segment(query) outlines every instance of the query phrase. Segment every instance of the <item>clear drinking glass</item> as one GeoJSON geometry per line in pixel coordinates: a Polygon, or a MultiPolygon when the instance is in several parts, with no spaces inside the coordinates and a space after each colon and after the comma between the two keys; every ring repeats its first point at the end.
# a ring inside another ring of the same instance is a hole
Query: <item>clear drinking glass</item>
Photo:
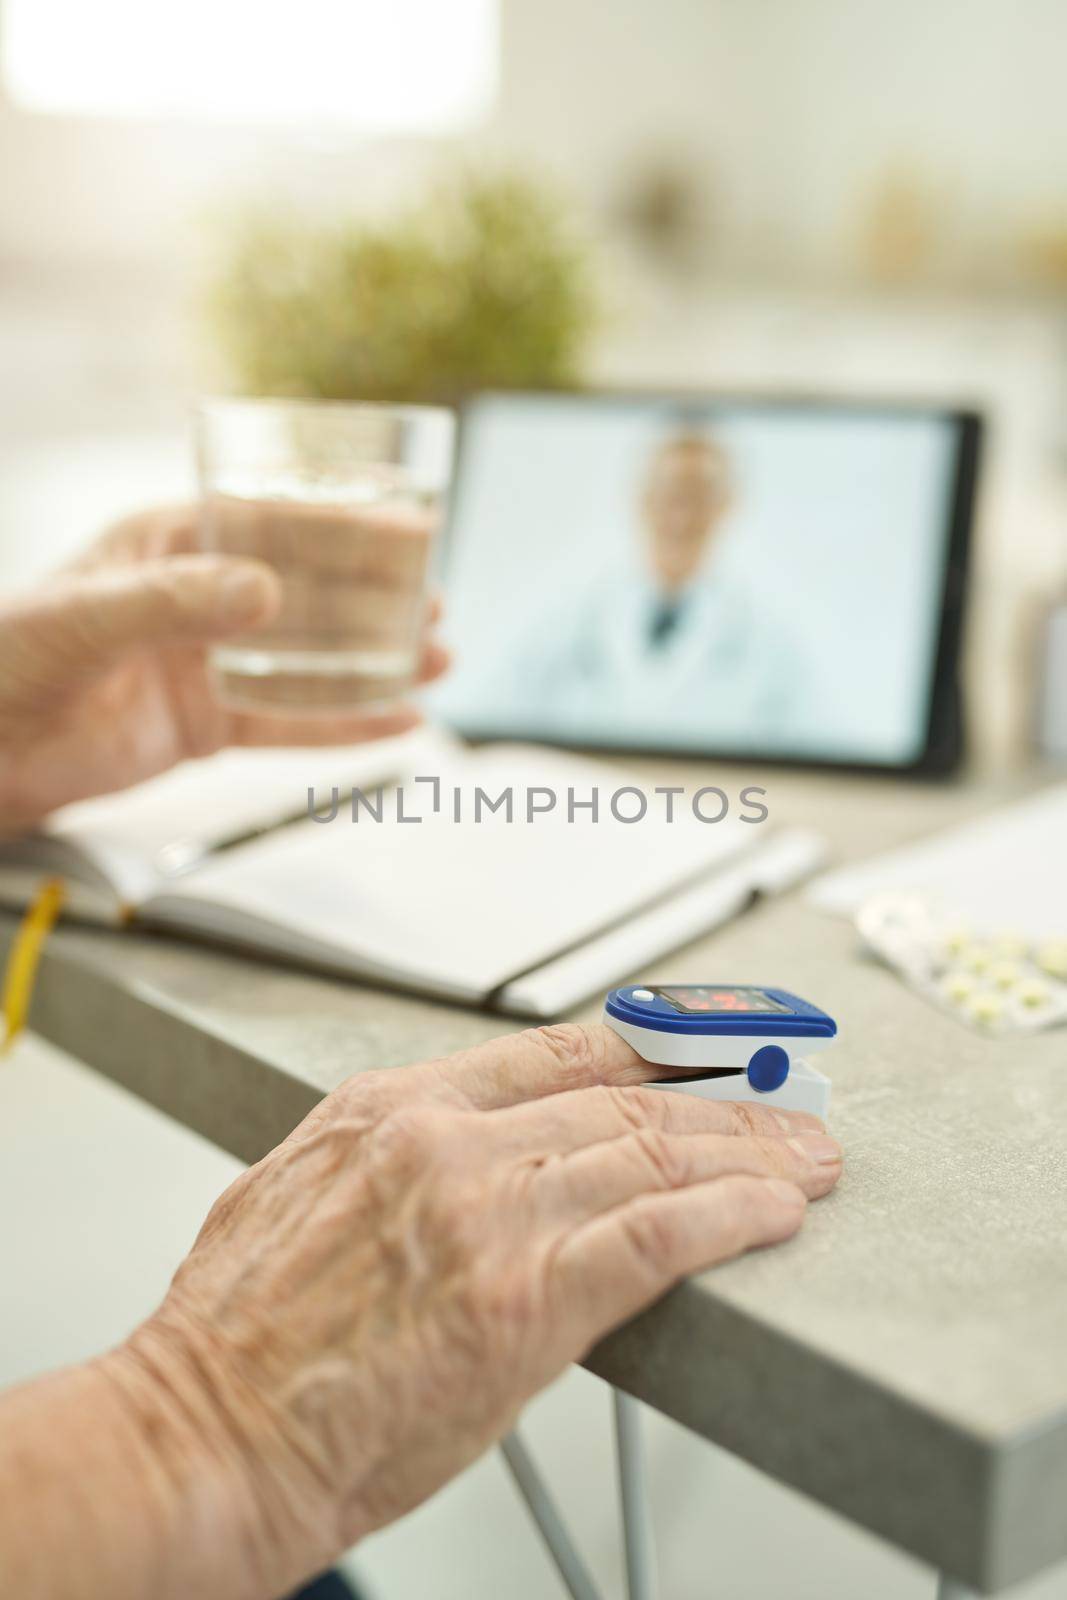
{"type": "Polygon", "coordinates": [[[430,551],[451,477],[455,422],[451,412],[438,408],[308,401],[219,399],[202,403],[197,415],[197,447],[201,489],[201,540],[204,550],[263,560],[279,573],[284,590],[280,613],[268,625],[213,647],[209,655],[219,697],[229,704],[248,709],[323,712],[387,706],[407,690],[415,676],[426,607],[430,551]]]}

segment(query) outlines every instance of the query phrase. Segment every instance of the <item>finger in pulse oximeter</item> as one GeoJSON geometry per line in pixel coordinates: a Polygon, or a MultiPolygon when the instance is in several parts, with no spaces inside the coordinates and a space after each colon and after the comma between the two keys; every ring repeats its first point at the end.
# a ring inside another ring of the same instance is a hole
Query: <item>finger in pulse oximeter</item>
{"type": "Polygon", "coordinates": [[[645,1061],[675,1069],[652,1086],[723,1100],[759,1100],[825,1115],[829,1103],[830,1081],[809,1064],[805,1057],[835,1039],[837,1024],[820,1008],[783,989],[748,985],[684,984],[626,986],[610,991],[605,1003],[604,1022],[621,1035],[645,1061]]]}

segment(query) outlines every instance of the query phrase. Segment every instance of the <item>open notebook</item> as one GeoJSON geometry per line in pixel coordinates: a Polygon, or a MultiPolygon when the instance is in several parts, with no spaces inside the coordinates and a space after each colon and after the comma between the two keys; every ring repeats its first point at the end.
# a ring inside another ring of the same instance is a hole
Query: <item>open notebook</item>
{"type": "Polygon", "coordinates": [[[747,906],[757,893],[773,893],[798,880],[820,862],[821,843],[808,833],[728,820],[706,825],[679,801],[671,823],[655,800],[643,822],[621,823],[609,814],[609,796],[633,778],[610,766],[560,751],[504,744],[469,750],[442,736],[426,736],[338,752],[224,753],[121,794],[68,807],[30,838],[0,846],[0,901],[23,904],[47,872],[65,878],[71,914],[114,922],[129,920],[262,951],[319,968],[535,1017],[553,1016],[747,906]],[[315,787],[320,809],[330,810],[333,789],[372,791],[386,779],[401,780],[405,823],[397,820],[395,791],[385,790],[379,822],[361,805],[355,822],[343,801],[334,820],[322,823],[307,816],[308,786],[315,787]],[[503,809],[473,818],[473,796],[478,788],[494,799],[509,787],[515,796],[511,822],[503,809]],[[525,821],[525,794],[530,786],[558,794],[556,809],[525,821]],[[568,821],[567,790],[585,799],[596,786],[602,797],[598,821],[581,809],[568,821]],[[437,810],[433,785],[411,781],[418,774],[440,778],[437,810]]]}

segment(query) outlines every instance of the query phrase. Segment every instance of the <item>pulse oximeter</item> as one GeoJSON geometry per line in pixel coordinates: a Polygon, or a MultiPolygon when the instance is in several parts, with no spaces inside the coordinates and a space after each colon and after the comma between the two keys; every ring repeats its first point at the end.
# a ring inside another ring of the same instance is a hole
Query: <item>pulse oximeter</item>
{"type": "Polygon", "coordinates": [[[676,1070],[657,1079],[653,1087],[684,1092],[715,1100],[759,1102],[826,1117],[830,1096],[830,1081],[805,1058],[833,1041],[838,1030],[832,1018],[817,1007],[780,988],[714,984],[629,985],[611,990],[605,1002],[604,1022],[626,1040],[645,1061],[676,1070]]]}

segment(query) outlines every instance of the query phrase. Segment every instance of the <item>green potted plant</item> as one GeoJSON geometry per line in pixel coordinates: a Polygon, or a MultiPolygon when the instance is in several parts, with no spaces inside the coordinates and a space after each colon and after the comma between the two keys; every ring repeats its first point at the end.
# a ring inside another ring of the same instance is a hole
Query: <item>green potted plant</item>
{"type": "Polygon", "coordinates": [[[517,175],[471,175],[436,186],[422,205],[388,222],[349,220],[327,225],[252,216],[240,225],[208,297],[212,339],[239,389],[250,394],[449,402],[484,387],[568,387],[580,380],[584,353],[595,322],[596,300],[590,263],[560,201],[540,184],[517,175]]]}

